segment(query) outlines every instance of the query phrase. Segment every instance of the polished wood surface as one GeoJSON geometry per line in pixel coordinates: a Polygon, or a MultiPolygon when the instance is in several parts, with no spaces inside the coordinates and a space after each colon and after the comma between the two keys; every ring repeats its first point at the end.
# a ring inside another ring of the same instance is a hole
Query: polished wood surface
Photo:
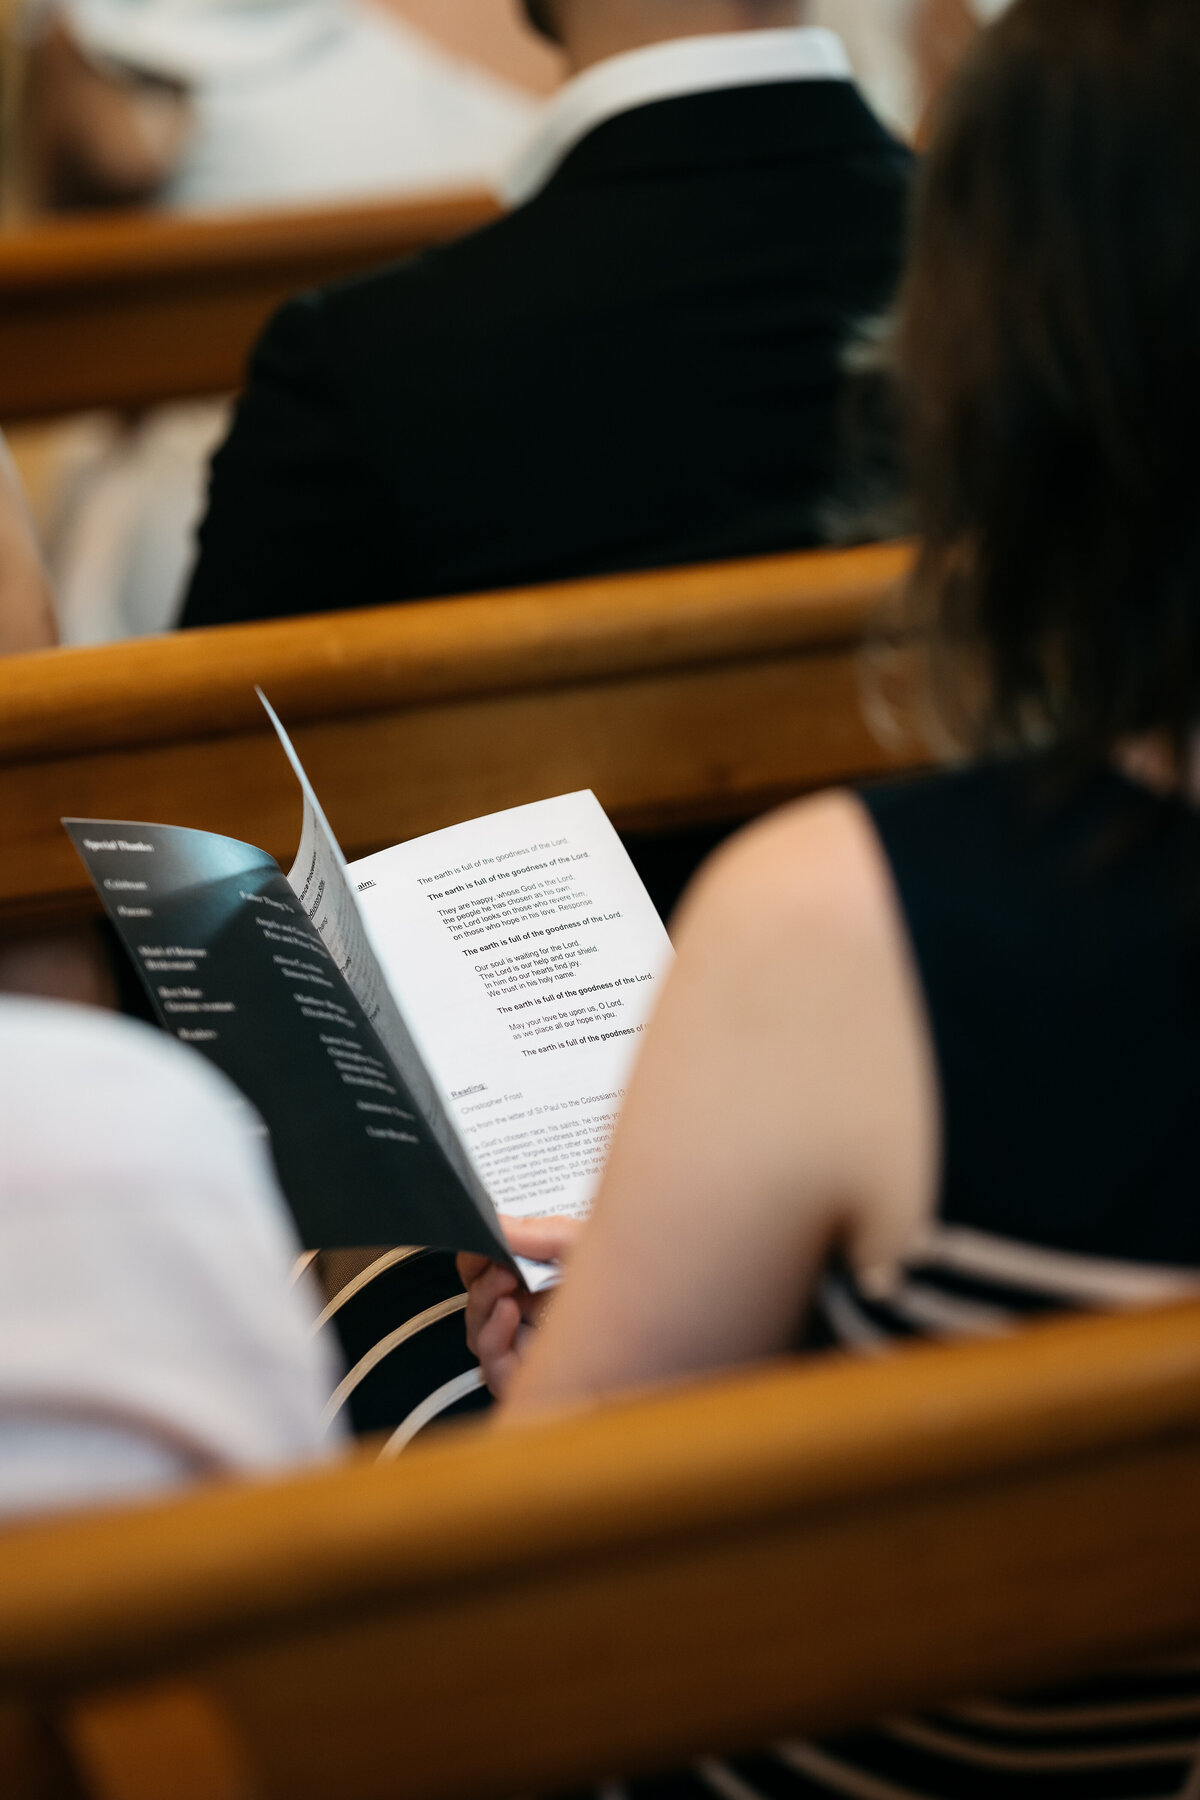
{"type": "MultiPolygon", "coordinates": [[[[222,1485],[164,1504],[0,1533],[0,1694],[9,1707],[87,1721],[90,1742],[136,1765],[139,1707],[151,1749],[173,1707],[233,1790],[310,1800],[485,1800],[863,1721],[890,1711],[1102,1668],[1113,1661],[1200,1640],[1200,1304],[1142,1314],[1055,1322],[998,1342],[910,1348],[882,1361],[836,1358],[778,1364],[505,1432],[464,1427],[383,1467],[361,1452],[343,1467],[273,1482],[222,1485]]],[[[147,1789],[108,1785],[118,1800],[147,1789]]]]}
{"type": "Polygon", "coordinates": [[[591,786],[621,828],[656,827],[705,817],[736,818],[805,788],[894,766],[903,759],[880,748],[861,716],[857,654],[862,632],[909,562],[906,547],[883,546],[612,577],[489,596],[431,601],[0,659],[0,835],[10,851],[0,862],[0,927],[18,931],[83,915],[92,909],[90,888],[59,822],[64,814],[195,825],[251,841],[285,861],[294,854],[299,827],[298,790],[253,693],[260,684],[290,728],[346,853],[353,857],[490,810],[591,786]]]}
{"type": "Polygon", "coordinates": [[[499,216],[498,202],[482,191],[420,200],[207,216],[107,215],[55,221],[0,231],[0,423],[100,407],[139,408],[159,401],[233,391],[242,384],[247,353],[269,315],[289,294],[456,238],[499,216]]]}

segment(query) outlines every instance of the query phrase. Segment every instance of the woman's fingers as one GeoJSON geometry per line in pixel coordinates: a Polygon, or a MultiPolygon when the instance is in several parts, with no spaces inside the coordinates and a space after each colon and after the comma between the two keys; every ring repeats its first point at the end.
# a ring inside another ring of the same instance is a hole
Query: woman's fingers
{"type": "Polygon", "coordinates": [[[501,1216],[501,1222],[508,1242],[515,1255],[538,1261],[559,1261],[569,1254],[583,1229],[583,1222],[569,1217],[555,1216],[519,1219],[511,1216],[501,1216]]]}
{"type": "Polygon", "coordinates": [[[496,1398],[501,1398],[519,1363],[517,1344],[522,1321],[519,1307],[513,1296],[500,1296],[478,1331],[476,1350],[488,1387],[496,1398]]]}
{"type": "MultiPolygon", "coordinates": [[[[465,1317],[467,1345],[479,1361],[488,1387],[500,1399],[519,1366],[527,1336],[538,1325],[549,1295],[528,1293],[514,1269],[478,1254],[459,1253],[457,1268],[467,1293],[465,1317]]],[[[582,1229],[579,1220],[553,1217],[524,1220],[509,1218],[500,1219],[514,1254],[540,1261],[560,1261],[568,1254],[582,1229]]]]}
{"type": "Polygon", "coordinates": [[[481,1348],[482,1334],[498,1302],[504,1298],[514,1296],[518,1287],[518,1279],[514,1272],[501,1264],[489,1263],[484,1270],[467,1288],[467,1305],[465,1314],[467,1342],[473,1354],[483,1360],[483,1353],[481,1348]]]}
{"type": "Polygon", "coordinates": [[[459,1277],[465,1289],[470,1289],[472,1283],[480,1277],[488,1267],[495,1266],[494,1259],[477,1253],[461,1252],[456,1257],[456,1266],[459,1277]]]}
{"type": "MultiPolygon", "coordinates": [[[[536,1261],[557,1261],[564,1257],[575,1243],[582,1228],[582,1221],[564,1217],[548,1216],[526,1219],[501,1214],[499,1220],[507,1241],[515,1254],[536,1261]]],[[[460,1252],[455,1260],[463,1286],[469,1289],[488,1267],[495,1266],[492,1258],[476,1253],[460,1252]]]]}

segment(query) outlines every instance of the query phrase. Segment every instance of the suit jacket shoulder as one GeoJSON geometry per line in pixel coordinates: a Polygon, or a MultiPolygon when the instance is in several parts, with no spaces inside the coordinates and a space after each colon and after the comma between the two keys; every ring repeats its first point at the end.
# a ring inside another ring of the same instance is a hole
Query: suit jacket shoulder
{"type": "Polygon", "coordinates": [[[210,509],[185,622],[303,610],[543,581],[609,570],[768,551],[818,540],[818,502],[832,477],[839,354],[856,321],[887,304],[899,272],[910,160],[845,82],[790,82],[658,102],[612,119],[582,139],[535,199],[468,239],[293,303],[274,320],[259,348],[230,439],[215,461],[210,509]]]}
{"type": "Polygon", "coordinates": [[[347,416],[327,351],[326,297],[314,292],[289,301],[272,319],[255,349],[230,435],[212,460],[208,509],[198,535],[199,554],[182,622],[199,625],[344,607],[378,595],[384,537],[380,508],[385,493],[347,427],[347,416]]]}

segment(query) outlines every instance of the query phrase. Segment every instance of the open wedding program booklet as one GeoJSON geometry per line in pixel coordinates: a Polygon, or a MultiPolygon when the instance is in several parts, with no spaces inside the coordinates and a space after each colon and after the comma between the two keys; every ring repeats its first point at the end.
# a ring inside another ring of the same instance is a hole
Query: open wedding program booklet
{"type": "MultiPolygon", "coordinates": [[[[66,827],[166,1029],[210,1058],[248,1097],[267,1126],[280,1179],[306,1247],[419,1244],[508,1256],[495,1213],[583,1215],[591,1202],[637,1045],[672,953],[662,924],[607,816],[589,791],[520,806],[346,863],[287,735],[267,707],[303,791],[301,848],[287,877],[264,851],[212,833],[169,825],[69,819],[66,827]]],[[[550,1271],[522,1264],[529,1285],[540,1286],[550,1271]]]]}

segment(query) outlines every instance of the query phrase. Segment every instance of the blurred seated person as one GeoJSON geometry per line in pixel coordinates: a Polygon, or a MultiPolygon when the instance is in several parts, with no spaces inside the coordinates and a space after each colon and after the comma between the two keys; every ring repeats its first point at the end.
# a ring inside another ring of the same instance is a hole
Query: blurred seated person
{"type": "MultiPolygon", "coordinates": [[[[0,435],[0,656],[52,648],[57,641],[53,596],[22,485],[4,439],[0,435]]],[[[0,940],[0,992],[34,994],[104,1006],[115,1005],[116,995],[107,954],[95,929],[90,925],[70,930],[55,930],[31,939],[0,940]]]]}
{"type": "Polygon", "coordinates": [[[822,506],[833,477],[840,356],[857,323],[888,305],[898,278],[911,158],[864,104],[837,36],[805,25],[803,0],[531,0],[529,17],[563,47],[574,78],[554,97],[508,179],[512,215],[473,236],[405,264],[296,299],[278,314],[259,343],[229,439],[214,458],[209,505],[183,619],[189,627],[802,547],[822,537],[822,506]]]}
{"type": "Polygon", "coordinates": [[[50,206],[144,200],[173,208],[314,204],[325,198],[494,183],[535,110],[528,94],[460,58],[453,58],[403,20],[370,0],[269,0],[250,6],[239,0],[54,0],[36,11],[30,24],[29,135],[35,197],[50,206]]]}
{"type": "MultiPolygon", "coordinates": [[[[597,1200],[545,1320],[506,1268],[464,1258],[470,1338],[512,1418],[784,1352],[802,1342],[880,1353],[911,1337],[992,1334],[1053,1311],[1143,1305],[1200,1288],[1200,540],[1195,529],[1200,402],[1200,10],[1193,0],[1021,0],[976,46],[943,102],[921,181],[897,342],[922,549],[908,596],[911,622],[929,653],[927,699],[966,759],[932,774],[804,800],[751,827],[702,874],[676,921],[677,958],[636,1067],[597,1200]]],[[[1062,1694],[972,1706],[738,1759],[706,1784],[720,1793],[956,1797],[1193,1794],[1200,1765],[1200,1663],[1121,1675],[1062,1694]]],[[[514,1249],[541,1257],[571,1247],[569,1221],[512,1224],[514,1249]]]]}
{"type": "Polygon", "coordinates": [[[310,1335],[316,1308],[304,1282],[289,1285],[297,1247],[254,1114],[205,1060],[140,1024],[73,1007],[3,997],[0,1001],[0,1517],[148,1496],[192,1480],[267,1470],[319,1458],[340,1445],[339,1431],[328,1441],[321,1416],[337,1378],[325,1335],[310,1335]]]}
{"type": "MultiPolygon", "coordinates": [[[[426,35],[371,0],[55,0],[31,12],[26,140],[28,200],[50,208],[146,201],[163,210],[298,206],[495,184],[538,110],[536,96],[439,47],[426,35]]],[[[60,431],[46,538],[66,642],[91,642],[164,629],[179,617],[209,456],[228,428],[228,407],[213,401],[156,409],[135,423],[100,417],[60,431]]]]}

